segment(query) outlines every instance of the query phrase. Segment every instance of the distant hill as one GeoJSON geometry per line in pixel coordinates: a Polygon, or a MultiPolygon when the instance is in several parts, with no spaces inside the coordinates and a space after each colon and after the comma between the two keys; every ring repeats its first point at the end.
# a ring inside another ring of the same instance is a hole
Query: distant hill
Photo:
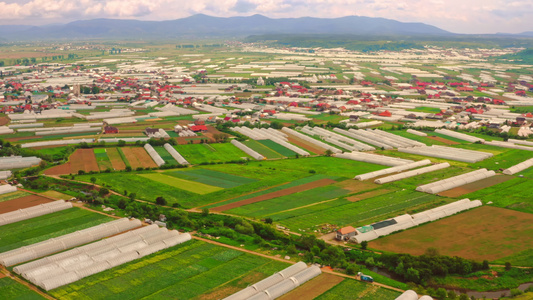
{"type": "Polygon", "coordinates": [[[389,19],[354,16],[327,19],[310,17],[273,19],[260,15],[255,15],[247,17],[235,17],[223,18],[198,14],[185,18],[166,21],[146,21],[132,20],[100,19],[77,21],[62,25],[34,26],[20,26],[14,25],[0,26],[0,38],[13,41],[20,40],[97,39],[159,39],[190,38],[195,39],[219,37],[242,37],[261,34],[339,34],[388,36],[395,35],[453,36],[454,34],[430,25],[419,23],[405,23],[389,19]]]}

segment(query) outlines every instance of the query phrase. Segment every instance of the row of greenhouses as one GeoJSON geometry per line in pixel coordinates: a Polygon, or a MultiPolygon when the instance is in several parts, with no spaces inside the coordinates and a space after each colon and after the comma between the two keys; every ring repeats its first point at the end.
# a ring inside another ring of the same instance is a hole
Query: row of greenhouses
{"type": "Polygon", "coordinates": [[[533,166],[533,158],[532,158],[525,161],[506,169],[503,172],[503,174],[510,175],[520,172],[533,166]]]}
{"type": "Polygon", "coordinates": [[[147,152],[154,161],[158,167],[159,167],[165,164],[165,162],[152,146],[149,144],[145,144],[144,147],[147,152]]]}
{"type": "MultiPolygon", "coordinates": [[[[325,140],[325,141],[334,145],[350,151],[371,151],[376,149],[368,145],[347,137],[331,131],[322,128],[317,126],[313,127],[306,126],[301,129],[302,133],[303,132],[310,135],[315,135],[320,137],[325,140]]],[[[339,132],[338,129],[334,131],[339,132]]]]}
{"type": "Polygon", "coordinates": [[[283,127],[282,130],[283,131],[295,137],[310,143],[318,147],[326,150],[330,150],[333,153],[341,153],[343,152],[339,149],[329,145],[321,141],[315,139],[309,136],[287,127],[283,127]]]}
{"type": "Polygon", "coordinates": [[[419,186],[415,189],[418,191],[432,194],[436,194],[443,191],[451,189],[470,183],[485,179],[496,175],[494,171],[483,168],[478,170],[459,175],[441,180],[427,184],[419,186]]]}
{"type": "Polygon", "coordinates": [[[294,145],[290,144],[287,140],[287,135],[283,133],[270,128],[268,129],[260,128],[255,128],[251,129],[246,127],[235,127],[231,129],[249,137],[254,140],[270,140],[286,148],[291,150],[299,155],[304,156],[309,156],[308,152],[294,145]]]}
{"type": "Polygon", "coordinates": [[[470,142],[474,143],[477,142],[485,142],[485,140],[484,139],[472,136],[462,133],[445,129],[436,129],[435,132],[444,135],[459,139],[470,142]]]}
{"type": "Polygon", "coordinates": [[[399,148],[397,151],[407,153],[445,159],[470,163],[473,163],[484,160],[493,156],[493,154],[486,152],[449,147],[434,145],[429,147],[427,146],[411,148],[399,148]]]}
{"type": "Polygon", "coordinates": [[[109,238],[37,260],[13,268],[15,272],[31,282],[47,291],[79,280],[83,278],[131,261],[190,240],[191,236],[187,233],[181,234],[175,230],[170,231],[155,224],[135,230],[109,238]]]}
{"type": "Polygon", "coordinates": [[[514,143],[507,141],[508,142],[500,141],[488,141],[490,142],[485,142],[484,144],[493,146],[506,148],[524,150],[529,151],[533,151],[533,147],[531,147],[523,145],[518,145],[514,143]]]}
{"type": "Polygon", "coordinates": [[[49,146],[56,146],[73,145],[81,143],[94,143],[94,139],[74,139],[70,140],[60,140],[50,141],[34,142],[21,144],[20,147],[25,148],[31,148],[49,146]]]}
{"type": "Polygon", "coordinates": [[[0,264],[7,266],[11,266],[46,256],[58,252],[62,251],[120,233],[142,226],[140,221],[136,219],[128,220],[127,218],[123,218],[106,223],[100,224],[95,226],[58,237],[49,239],[41,242],[25,246],[6,252],[0,253],[0,264]]]}
{"type": "Polygon", "coordinates": [[[412,215],[406,214],[384,221],[378,223],[357,228],[357,234],[352,238],[358,243],[365,241],[370,241],[389,234],[417,226],[425,223],[434,221],[472,208],[477,207],[482,205],[481,201],[477,200],[462,199],[458,201],[441,206],[412,215]]]}
{"type": "Polygon", "coordinates": [[[319,267],[314,265],[309,267],[303,262],[299,262],[295,264],[240,291],[223,299],[226,300],[242,300],[246,299],[261,300],[273,300],[285,294],[322,273],[319,267]]]}
{"type": "MultiPolygon", "coordinates": [[[[5,185],[0,185],[0,195],[10,193],[17,191],[17,187],[7,184],[5,185]]],[[[8,172],[0,172],[0,179],[2,180],[7,178],[11,176],[11,172],[7,173],[8,172]]]]}
{"type": "Polygon", "coordinates": [[[335,157],[340,158],[353,160],[382,165],[389,166],[398,166],[415,162],[412,160],[404,159],[393,157],[375,154],[362,152],[357,152],[355,151],[350,153],[344,153],[336,154],[335,157]]]}
{"type": "Polygon", "coordinates": [[[47,214],[67,209],[72,207],[72,203],[62,200],[52,202],[48,203],[17,210],[6,213],[0,214],[0,226],[28,219],[47,214]]]}
{"type": "Polygon", "coordinates": [[[401,165],[389,168],[371,172],[362,174],[355,176],[354,180],[355,179],[360,180],[366,180],[377,177],[389,174],[401,172],[407,170],[416,168],[424,166],[431,164],[431,161],[427,159],[415,162],[401,165]]]}
{"type": "Polygon", "coordinates": [[[380,178],[375,180],[374,183],[381,184],[383,184],[400,180],[415,176],[422,174],[431,172],[439,170],[450,167],[450,163],[441,163],[417,169],[388,176],[380,178]]]}

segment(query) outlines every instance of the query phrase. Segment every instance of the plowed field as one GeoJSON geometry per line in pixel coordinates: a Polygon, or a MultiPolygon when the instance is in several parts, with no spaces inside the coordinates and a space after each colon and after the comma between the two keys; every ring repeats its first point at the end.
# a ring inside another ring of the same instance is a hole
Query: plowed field
{"type": "Polygon", "coordinates": [[[52,200],[42,197],[35,195],[31,195],[7,201],[0,202],[0,214],[9,212],[38,205],[40,204],[52,202],[52,200]]]}
{"type": "Polygon", "coordinates": [[[313,299],[324,293],[338,284],[344,280],[342,277],[330,274],[324,273],[320,275],[294,290],[293,290],[277,299],[283,300],[302,299],[313,299]]]}
{"type": "Polygon", "coordinates": [[[149,155],[144,148],[140,147],[123,147],[121,149],[132,168],[135,169],[140,167],[145,168],[152,168],[157,166],[153,160],[149,155]]]}
{"type": "Polygon", "coordinates": [[[93,149],[77,149],[70,157],[68,162],[62,165],[53,167],[45,171],[44,170],[44,174],[49,175],[76,174],[80,169],[86,172],[94,171],[98,172],[100,170],[97,163],[96,158],[94,154],[93,149]]]}

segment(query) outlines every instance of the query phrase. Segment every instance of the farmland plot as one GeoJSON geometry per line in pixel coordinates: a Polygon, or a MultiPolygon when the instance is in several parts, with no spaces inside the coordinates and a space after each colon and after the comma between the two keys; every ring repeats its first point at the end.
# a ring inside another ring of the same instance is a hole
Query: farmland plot
{"type": "Polygon", "coordinates": [[[147,174],[138,174],[142,177],[148,179],[171,186],[180,189],[184,190],[198,194],[206,194],[220,190],[221,188],[214,186],[207,185],[199,182],[190,181],[167,175],[159,173],[149,173],[147,174]]]}
{"type": "Polygon", "coordinates": [[[284,158],[285,156],[277,152],[256,140],[249,140],[244,142],[243,143],[243,144],[262,155],[268,159],[284,158]]]}
{"type": "Polygon", "coordinates": [[[488,203],[490,200],[496,206],[524,212],[533,213],[533,199],[531,196],[533,193],[533,187],[529,178],[519,178],[515,177],[510,180],[468,194],[462,195],[462,197],[472,199],[478,199],[482,200],[484,204],[488,203]]]}
{"type": "Polygon", "coordinates": [[[259,140],[258,142],[269,148],[282,155],[286,157],[295,157],[297,153],[277,143],[270,140],[259,140]]]}
{"type": "Polygon", "coordinates": [[[113,167],[109,158],[106,152],[107,148],[94,148],[93,151],[100,171],[104,171],[107,169],[113,169],[113,167]]]}
{"type": "Polygon", "coordinates": [[[153,160],[146,151],[143,147],[122,147],[120,149],[128,163],[132,169],[143,168],[153,168],[157,166],[153,160]]]}
{"type": "Polygon", "coordinates": [[[175,165],[179,164],[178,163],[170,154],[165,148],[160,146],[155,146],[157,147],[153,147],[154,149],[161,157],[165,162],[165,164],[175,165]]]}
{"type": "Polygon", "coordinates": [[[231,188],[239,186],[257,181],[256,179],[253,179],[229,174],[210,170],[202,169],[192,169],[194,170],[182,171],[175,171],[165,172],[164,174],[187,180],[196,181],[205,184],[218,187],[225,188],[231,188]]]}
{"type": "Polygon", "coordinates": [[[59,236],[107,222],[112,220],[112,218],[85,210],[77,208],[71,208],[66,210],[61,211],[6,225],[0,226],[0,253],[59,236]]]}
{"type": "Polygon", "coordinates": [[[40,204],[48,203],[52,201],[50,199],[32,194],[14,199],[8,201],[4,201],[0,202],[0,213],[4,213],[14,211],[20,209],[27,208],[32,206],[36,206],[40,204]]]}
{"type": "Polygon", "coordinates": [[[354,300],[356,299],[367,300],[394,299],[402,293],[396,291],[390,290],[377,286],[352,279],[346,279],[341,282],[315,299],[320,300],[335,300],[339,299],[354,300]]]}
{"type": "Polygon", "coordinates": [[[252,158],[231,143],[214,143],[212,144],[192,144],[173,146],[190,164],[198,164],[208,162],[219,162],[238,161],[244,158],[252,158]]]}
{"type": "Polygon", "coordinates": [[[178,245],[131,262],[85,278],[69,285],[50,291],[51,296],[64,299],[96,298],[107,299],[190,299],[206,293],[216,293],[217,298],[222,298],[236,292],[243,286],[252,283],[243,280],[250,277],[262,279],[288,266],[288,264],[273,261],[267,258],[260,257],[198,241],[193,240],[186,243],[178,245]],[[258,272],[258,276],[249,276],[258,272]],[[220,287],[222,291],[216,292],[220,287]]]}
{"type": "MultiPolygon", "coordinates": [[[[10,299],[38,300],[43,299],[47,299],[34,291],[33,291],[26,286],[8,277],[0,278],[0,294],[2,298],[7,300],[10,299]]],[[[3,275],[0,273],[0,277],[3,275]]]]}
{"type": "Polygon", "coordinates": [[[123,170],[126,168],[126,164],[124,162],[118,149],[116,148],[107,148],[107,155],[111,163],[113,169],[118,170],[123,170]]]}

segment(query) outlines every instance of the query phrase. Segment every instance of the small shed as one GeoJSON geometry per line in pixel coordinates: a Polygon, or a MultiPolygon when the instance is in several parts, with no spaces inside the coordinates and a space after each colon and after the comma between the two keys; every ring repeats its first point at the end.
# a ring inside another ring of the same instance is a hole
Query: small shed
{"type": "Polygon", "coordinates": [[[335,238],[338,240],[344,241],[348,240],[352,237],[356,235],[356,230],[355,228],[351,226],[347,226],[337,230],[335,238]]]}

